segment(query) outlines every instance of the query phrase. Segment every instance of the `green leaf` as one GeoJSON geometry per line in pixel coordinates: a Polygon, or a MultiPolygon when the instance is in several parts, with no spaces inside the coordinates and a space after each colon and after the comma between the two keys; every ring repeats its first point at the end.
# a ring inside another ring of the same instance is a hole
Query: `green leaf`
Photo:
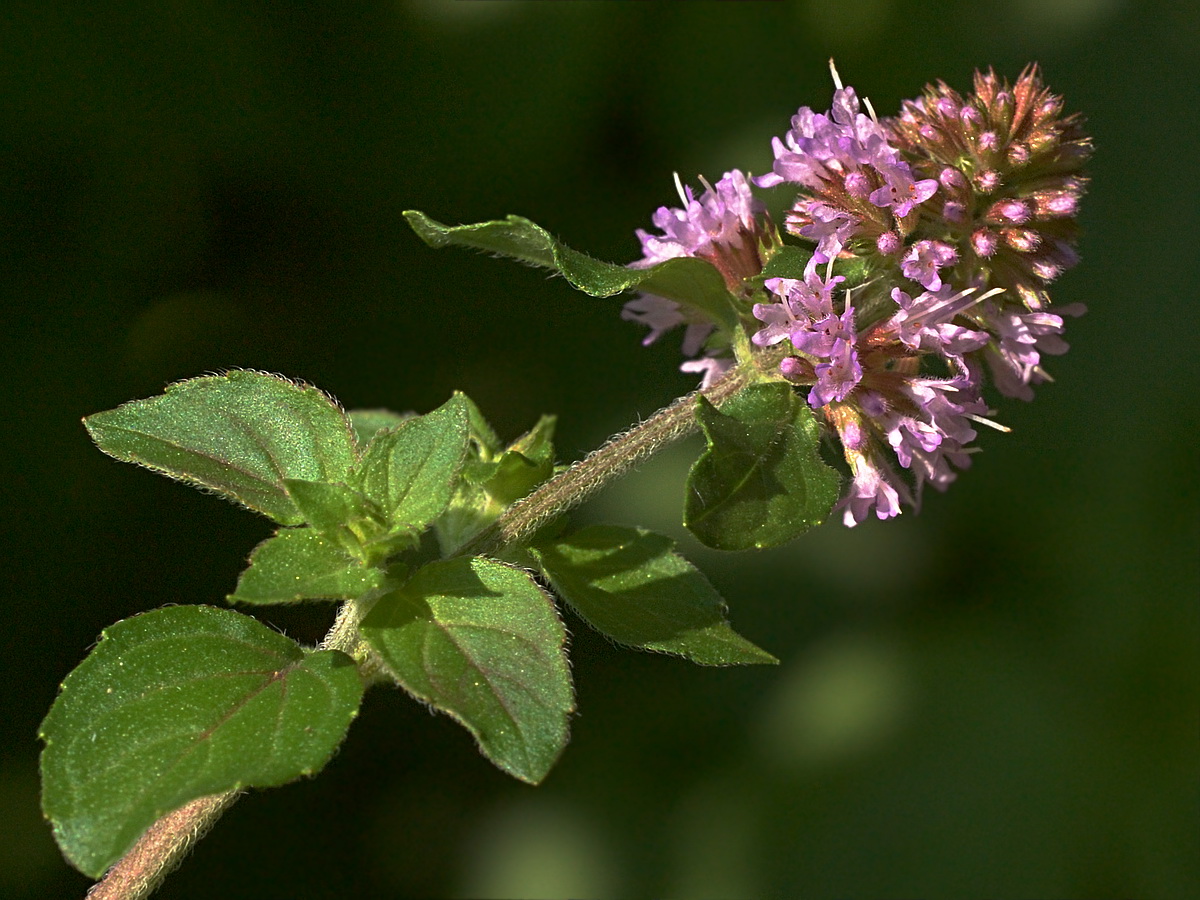
{"type": "Polygon", "coordinates": [[[353,559],[333,541],[310,527],[282,529],[274,536],[259,544],[252,553],[249,566],[241,575],[235,593],[226,598],[231,602],[258,604],[290,603],[310,599],[347,600],[357,598],[380,586],[384,577],[382,569],[364,565],[353,559]]]}
{"type": "Polygon", "coordinates": [[[343,483],[316,482],[297,479],[286,479],[284,485],[306,523],[321,531],[331,535],[346,525],[356,522],[381,517],[380,511],[366,496],[343,483]]]}
{"type": "Polygon", "coordinates": [[[508,449],[522,454],[525,458],[538,463],[553,462],[553,445],[552,441],[556,425],[556,417],[551,415],[543,415],[532,429],[513,442],[508,449]]]}
{"type": "Polygon", "coordinates": [[[525,571],[492,560],[462,557],[425,566],[404,587],[384,595],[362,622],[361,631],[394,678],[407,692],[454,717],[475,737],[482,752],[498,767],[521,780],[537,784],[547,774],[567,742],[567,719],[574,706],[572,686],[564,649],[565,631],[550,598],[525,571]]]}
{"type": "Polygon", "coordinates": [[[735,301],[729,294],[723,279],[715,267],[700,258],[680,257],[652,266],[636,269],[600,261],[567,247],[534,222],[511,214],[506,219],[459,226],[447,226],[411,209],[403,214],[415,232],[431,247],[458,245],[503,255],[560,272],[573,287],[595,297],[608,297],[633,289],[655,294],[704,312],[727,333],[736,327],[735,301]]]}
{"type": "MultiPolygon", "coordinates": [[[[764,266],[763,271],[753,279],[754,283],[760,285],[769,278],[781,277],[803,280],[813,253],[811,248],[804,248],[788,244],[779,247],[764,266]]],[[[840,286],[842,289],[858,287],[866,282],[870,274],[870,263],[864,258],[855,257],[851,259],[840,258],[835,261],[834,274],[842,276],[846,281],[840,286]]],[[[824,274],[824,265],[820,270],[824,274]]]]}
{"type": "Polygon", "coordinates": [[[839,475],[822,461],[819,454],[819,427],[811,411],[786,383],[764,383],[750,386],[728,400],[719,411],[701,395],[698,399],[697,412],[708,445],[690,471],[683,523],[705,545],[725,551],[778,546],[821,522],[839,497],[839,475]]]}
{"type": "Polygon", "coordinates": [[[673,540],[643,529],[612,526],[589,526],[569,536],[531,549],[556,592],[592,626],[621,644],[679,655],[697,663],[706,665],[773,664],[779,661],[732,630],[725,619],[726,605],[702,574],[675,552],[673,540]]]}
{"type": "Polygon", "coordinates": [[[554,470],[552,438],[556,419],[551,416],[543,416],[534,429],[513,443],[497,460],[495,470],[482,486],[487,493],[504,508],[525,496],[551,476],[554,470]]]}
{"type": "Polygon", "coordinates": [[[778,277],[797,279],[803,279],[806,268],[813,254],[811,249],[807,249],[792,245],[782,245],[767,262],[759,276],[759,280],[778,277]]]}
{"type": "Polygon", "coordinates": [[[477,448],[480,456],[484,458],[489,458],[501,449],[500,439],[477,406],[467,395],[460,395],[467,409],[470,438],[477,448]]]}
{"type": "Polygon", "coordinates": [[[485,491],[504,507],[527,495],[537,486],[548,479],[553,472],[553,463],[548,461],[537,462],[516,451],[506,451],[498,461],[495,472],[484,484],[485,491]]]}
{"type": "Polygon", "coordinates": [[[476,442],[464,467],[462,481],[449,509],[434,523],[444,557],[451,555],[501,515],[506,508],[552,476],[554,472],[554,454],[552,438],[556,420],[554,416],[543,416],[531,430],[501,451],[498,437],[488,445],[476,442]]]}
{"type": "Polygon", "coordinates": [[[456,393],[447,403],[430,413],[408,419],[390,431],[379,433],[366,450],[354,484],[379,506],[387,520],[398,528],[422,529],[445,510],[454,494],[468,448],[469,434],[468,411],[464,395],[456,393]]]}
{"type": "Polygon", "coordinates": [[[360,448],[367,446],[378,432],[394,428],[413,415],[412,413],[402,414],[383,409],[366,409],[364,410],[351,410],[347,414],[351,422],[357,443],[360,448]]]}
{"type": "Polygon", "coordinates": [[[357,460],[351,426],[342,411],[320,390],[295,384],[278,377],[254,372],[235,371],[222,376],[209,376],[173,384],[161,395],[124,404],[118,408],[87,417],[83,422],[100,450],[120,460],[139,464],[174,478],[206,487],[285,524],[299,524],[303,519],[284,485],[285,478],[313,481],[343,481],[357,460]]]}
{"type": "Polygon", "coordinates": [[[470,441],[467,455],[462,472],[462,479],[466,484],[460,487],[459,494],[466,485],[481,483],[491,477],[497,466],[495,459],[502,451],[502,445],[498,436],[475,403],[463,394],[468,414],[468,428],[470,441]]]}
{"type": "Polygon", "coordinates": [[[390,527],[378,506],[363,494],[346,485],[286,479],[285,485],[307,523],[361,563],[368,564],[380,563],[392,553],[417,546],[421,527],[390,527]]]}
{"type": "Polygon", "coordinates": [[[543,416],[533,428],[504,449],[500,449],[498,438],[490,448],[479,443],[478,451],[464,469],[464,480],[471,485],[483,487],[488,494],[505,505],[523,496],[553,473],[553,435],[556,423],[555,416],[543,416]]]}
{"type": "Polygon", "coordinates": [[[159,609],[118,623],[105,630],[98,646],[67,678],[39,733],[46,744],[42,757],[43,808],[64,854],[80,871],[97,878],[159,817],[196,798],[239,788],[276,786],[322,769],[342,739],[361,702],[363,685],[352,659],[337,651],[306,652],[291,640],[241,613],[201,605],[159,609]]]}

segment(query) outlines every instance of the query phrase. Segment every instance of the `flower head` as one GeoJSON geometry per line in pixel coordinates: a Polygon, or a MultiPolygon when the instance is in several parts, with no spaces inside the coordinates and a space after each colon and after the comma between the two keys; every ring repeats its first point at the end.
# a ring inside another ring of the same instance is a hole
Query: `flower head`
{"type": "Polygon", "coordinates": [[[1074,248],[1077,232],[1074,218],[1087,181],[1081,169],[1093,151],[1079,114],[1063,115],[1063,101],[1043,86],[1037,66],[1028,66],[1012,86],[991,71],[975,74],[974,93],[964,97],[942,82],[927,87],[922,98],[904,102],[901,115],[885,122],[890,139],[920,168],[937,175],[947,204],[964,216],[959,231],[969,233],[962,248],[987,285],[1008,288],[1029,310],[1039,309],[1050,303],[1046,285],[1078,260],[1074,248]]]}
{"type": "Polygon", "coordinates": [[[784,139],[773,139],[775,161],[771,172],[755,180],[761,188],[790,183],[802,188],[787,216],[787,228],[791,233],[817,241],[817,262],[836,258],[853,237],[875,241],[883,234],[908,227],[906,220],[915,206],[928,200],[937,190],[937,180],[918,177],[898,149],[891,144],[886,129],[872,117],[863,114],[854,88],[839,85],[828,113],[816,113],[804,106],[798,111],[784,139]]]}
{"type": "Polygon", "coordinates": [[[763,203],[752,194],[749,182],[742,172],[733,170],[724,174],[714,187],[705,183],[706,190],[697,198],[690,186],[683,186],[676,175],[676,184],[683,207],[660,207],[652,217],[652,223],[664,233],[655,235],[643,230],[636,232],[643,247],[643,259],[631,265],[637,269],[678,257],[696,257],[706,259],[720,271],[731,291],[738,289],[743,279],[756,275],[762,270],[761,246],[769,227],[763,203]]]}
{"type": "Polygon", "coordinates": [[[766,346],[788,339],[795,353],[784,358],[779,371],[795,384],[809,384],[808,403],[837,434],[854,477],[851,493],[843,505],[846,524],[856,524],[873,508],[881,519],[898,514],[900,498],[910,498],[888,457],[910,472],[918,500],[926,483],[943,491],[956,477],[954,470],[969,466],[970,443],[977,437],[972,423],[988,411],[981,397],[981,379],[963,357],[989,344],[990,335],[955,322],[982,299],[973,288],[956,293],[945,287],[912,297],[897,288],[894,292],[897,309],[891,316],[859,331],[849,291],[840,303],[841,310],[828,311],[808,298],[824,297],[834,288],[817,278],[812,279],[828,291],[817,291],[812,284],[785,279],[768,280],[767,287],[779,297],[778,304],[757,304],[754,315],[766,324],[753,340],[766,346]],[[925,374],[926,362],[940,364],[944,375],[925,374]]]}
{"type": "MultiPolygon", "coordinates": [[[[807,402],[841,446],[852,480],[840,506],[846,524],[898,515],[902,504],[918,505],[926,484],[943,491],[970,462],[978,423],[992,424],[983,394],[988,376],[1001,395],[1032,399],[1034,385],[1048,380],[1043,357],[1065,352],[1064,317],[1083,313],[1079,304],[1052,311],[1047,285],[1077,262],[1075,213],[1087,182],[1081,168],[1092,150],[1078,115],[1064,115],[1062,101],[1045,88],[1033,65],[1012,85],[989,72],[975,74],[974,92],[964,97],[940,82],[903,106],[900,116],[882,119],[833,73],[836,89],[827,112],[800,107],[783,137],[773,138],[773,170],[754,180],[733,171],[698,198],[681,188],[682,209],[660,209],[653,219],[663,235],[641,233],[646,265],[674,256],[705,257],[721,272],[749,335],[750,353],[772,355],[783,378],[807,391],[807,402]],[[755,279],[777,246],[762,206],[752,195],[752,188],[791,188],[785,230],[812,250],[802,277],[755,279]]],[[[713,329],[708,321],[661,298],[644,297],[627,304],[625,314],[652,327],[647,343],[672,326],[686,323],[685,354],[696,355],[713,329]]],[[[731,364],[726,351],[712,355],[684,364],[710,381],[731,364]]]]}
{"type": "MultiPolygon", "coordinates": [[[[662,234],[656,235],[640,229],[637,233],[643,249],[643,258],[631,264],[632,268],[643,268],[677,257],[695,257],[707,260],[718,269],[731,292],[740,290],[743,280],[761,272],[763,247],[771,241],[772,227],[762,202],[753,196],[746,176],[738,170],[725,173],[715,186],[706,184],[706,190],[698,197],[675,176],[682,207],[660,207],[651,219],[662,234]]],[[[664,333],[680,325],[686,326],[682,349],[685,356],[696,356],[714,331],[714,324],[702,311],[653,294],[643,294],[623,306],[622,318],[646,324],[651,330],[642,343],[650,344],[664,333]]],[[[683,364],[683,371],[703,371],[705,386],[733,362],[724,352],[683,364]]]]}

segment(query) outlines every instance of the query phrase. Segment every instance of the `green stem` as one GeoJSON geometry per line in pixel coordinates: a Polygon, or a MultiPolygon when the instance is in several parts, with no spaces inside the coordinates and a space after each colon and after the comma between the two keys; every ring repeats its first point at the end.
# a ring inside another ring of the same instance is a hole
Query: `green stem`
{"type": "MultiPolygon", "coordinates": [[[[719,405],[755,380],[752,366],[737,365],[708,388],[685,395],[621,435],[616,436],[509,508],[500,518],[462,549],[463,554],[477,555],[490,553],[529,537],[549,521],[575,507],[661,449],[698,429],[694,408],[697,395],[702,393],[712,404],[719,405]]],[[[198,799],[159,819],[88,893],[88,900],[145,900],[242,792],[236,790],[198,799]]],[[[320,644],[320,649],[337,649],[356,657],[361,643],[357,628],[365,610],[354,600],[343,605],[332,628],[320,644]]]]}
{"type": "Polygon", "coordinates": [[[754,380],[751,371],[745,364],[733,368],[708,388],[685,395],[624,433],[614,437],[583,459],[577,462],[510,507],[497,521],[476,536],[458,552],[462,555],[484,555],[528,538],[549,521],[582,503],[601,489],[671,443],[699,430],[694,410],[697,396],[702,394],[717,407],[754,380]]]}

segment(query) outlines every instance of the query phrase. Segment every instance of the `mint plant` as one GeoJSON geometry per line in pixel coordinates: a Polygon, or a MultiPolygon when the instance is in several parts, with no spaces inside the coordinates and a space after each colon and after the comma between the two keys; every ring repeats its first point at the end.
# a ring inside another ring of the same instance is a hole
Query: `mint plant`
{"type": "Polygon", "coordinates": [[[778,546],[838,513],[847,527],[919,506],[926,484],[943,491],[969,463],[978,424],[995,425],[984,389],[1027,400],[1048,377],[1041,356],[1064,352],[1064,319],[1082,308],[1052,310],[1047,285],[1075,261],[1075,217],[1091,142],[1030,66],[1013,85],[979,72],[967,97],[940,83],[884,120],[838,80],[829,112],[800,108],[783,140],[775,138],[773,170],[755,179],[734,169],[697,195],[678,181],[681,206],[655,212],[656,233],[638,231],[644,258],[627,265],[606,264],[571,249],[525,218],[450,227],[414,210],[407,221],[428,245],[471,247],[550,269],[593,297],[636,293],[621,314],[650,328],[646,344],[682,326],[683,370],[700,376],[700,387],[569,467],[556,464],[551,416],[507,443],[463,393],[424,415],[345,409],[314,387],[251,370],[199,377],[84,420],[88,433],[104,453],[216,493],[272,520],[279,529],[255,549],[227,602],[242,609],[311,601],[340,603],[335,625],[317,648],[304,647],[241,611],[209,606],[164,607],[112,625],[66,682],[42,726],[43,809],[69,862],[101,881],[97,897],[144,897],[243,789],[281,785],[321,770],[342,741],[369,686],[389,682],[461,723],[496,767],[530,784],[544,779],[567,744],[574,694],[560,609],[564,605],[618,644],[716,666],[775,663],[774,657],[731,629],[723,599],[667,538],[635,526],[573,526],[567,513],[598,490],[674,440],[700,430],[705,444],[684,488],[683,522],[708,547],[731,551],[778,546]],[[756,190],[789,190],[780,232],[756,190]]]}

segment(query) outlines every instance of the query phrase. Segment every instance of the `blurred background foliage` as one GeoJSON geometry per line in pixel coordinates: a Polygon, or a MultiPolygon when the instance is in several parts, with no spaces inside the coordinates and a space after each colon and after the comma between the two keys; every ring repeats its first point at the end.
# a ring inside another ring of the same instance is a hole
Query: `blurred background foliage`
{"type": "MultiPolygon", "coordinates": [[[[3,632],[0,894],[14,898],[82,896],[87,881],[63,864],[37,809],[36,728],[62,680],[109,622],[164,603],[221,603],[267,521],[98,454],[79,425],[80,416],[160,391],[171,380],[233,366],[275,371],[319,384],[350,406],[429,410],[456,388],[469,392],[507,437],[523,431],[544,411],[560,414],[560,459],[571,459],[690,388],[673,339],[643,350],[641,328],[618,319],[619,301],[590,300],[540,272],[461,251],[427,249],[403,226],[401,210],[418,207],[449,223],[523,213],[576,247],[618,262],[640,255],[633,231],[674,198],[671,173],[715,179],[734,165],[761,173],[797,105],[825,108],[831,94],[827,58],[884,114],[936,77],[965,89],[976,65],[1014,76],[1030,60],[1089,122],[1097,144],[1079,268],[1062,278],[1055,299],[1091,306],[1067,331],[1073,347],[1033,404],[1005,403],[998,416],[1014,433],[984,435],[976,467],[920,515],[848,531],[834,524],[773,553],[732,557],[699,550],[678,528],[682,480],[696,444],[668,454],[585,509],[585,519],[647,524],[675,535],[730,600],[734,625],[783,659],[780,669],[709,670],[616,649],[571,621],[580,709],[564,761],[536,790],[492,770],[457,725],[383,689],[372,693],[344,748],[320,778],[243,799],[164,888],[162,898],[923,896],[1188,897],[1199,895],[1196,293],[1186,265],[1196,249],[1197,5],[1114,0],[699,2],[361,2],[314,4],[172,0],[71,4],[8,0],[0,17],[0,280],[4,340],[5,534],[9,614],[3,632]]],[[[269,617],[299,640],[322,634],[330,611],[316,604],[269,617]]]]}

